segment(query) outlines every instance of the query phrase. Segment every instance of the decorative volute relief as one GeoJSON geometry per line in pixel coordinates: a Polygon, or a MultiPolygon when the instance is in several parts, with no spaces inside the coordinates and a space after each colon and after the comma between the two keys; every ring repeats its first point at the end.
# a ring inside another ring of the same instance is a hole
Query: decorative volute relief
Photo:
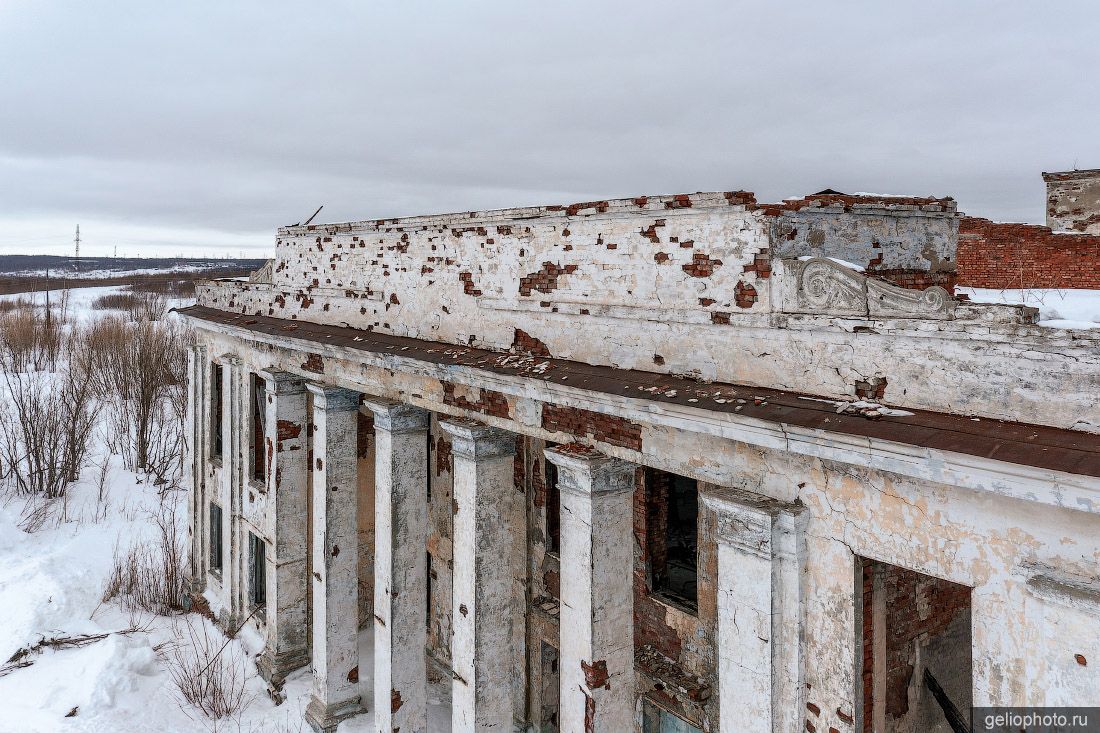
{"type": "Polygon", "coordinates": [[[783,263],[788,281],[782,311],[794,313],[879,318],[953,319],[956,301],[943,287],[934,286],[920,291],[902,288],[873,278],[829,259],[816,258],[808,260],[784,259],[783,263]]]}

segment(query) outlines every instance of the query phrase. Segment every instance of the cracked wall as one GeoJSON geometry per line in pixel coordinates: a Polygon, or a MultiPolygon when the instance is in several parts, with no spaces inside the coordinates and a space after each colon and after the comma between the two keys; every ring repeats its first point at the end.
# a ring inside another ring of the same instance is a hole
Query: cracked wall
{"type": "Polygon", "coordinates": [[[1047,187],[1046,224],[1055,231],[1076,232],[1100,235],[1100,170],[1093,169],[1042,174],[1047,187]]]}
{"type": "MultiPolygon", "coordinates": [[[[639,444],[621,445],[584,433],[574,436],[542,426],[544,405],[565,403],[558,387],[528,379],[520,397],[500,383],[488,380],[473,389],[499,393],[510,408],[499,416],[479,412],[476,399],[461,404],[446,399],[445,382],[459,382],[455,371],[445,380],[419,370],[400,371],[333,354],[324,358],[325,379],[370,394],[412,402],[440,414],[474,417],[527,436],[515,477],[523,483],[528,505],[527,658],[516,669],[530,681],[553,670],[542,665],[541,644],[556,641],[554,576],[566,572],[545,548],[545,507],[536,506],[543,441],[565,442],[571,436],[625,460],[695,478],[705,493],[713,485],[737,488],[786,502],[801,502],[807,515],[799,617],[802,629],[799,699],[782,701],[800,711],[816,730],[856,731],[861,712],[859,626],[858,557],[867,557],[973,588],[974,704],[1100,704],[1098,667],[1077,661],[1100,659],[1100,642],[1093,632],[1100,617],[1100,584],[1094,571],[1100,561],[1100,523],[1094,511],[1058,507],[998,494],[1001,477],[973,490],[860,465],[864,455],[848,453],[848,463],[741,443],[717,421],[681,416],[674,425],[656,423],[665,408],[650,402],[636,410],[616,401],[612,416],[639,426],[639,444]]],[[[698,616],[670,607],[641,634],[638,658],[638,694],[662,693],[690,717],[719,731],[721,713],[702,689],[713,685],[715,632],[719,623],[710,568],[714,544],[710,516],[700,511],[700,587],[698,616]],[[647,653],[662,634],[660,656],[647,653]]],[[[292,349],[246,342],[212,328],[199,331],[209,354],[237,354],[242,376],[255,369],[298,369],[305,355],[292,349]]],[[[444,548],[446,491],[438,480],[433,482],[432,521],[439,552],[444,548]]],[[[433,475],[448,469],[447,448],[434,438],[433,475]]],[[[543,710],[545,694],[534,694],[529,683],[526,710],[543,710]]],[[[221,605],[230,606],[216,584],[207,586],[221,605]]],[[[936,475],[932,459],[926,467],[928,477],[936,475]]],[[[228,561],[240,549],[226,548],[228,561]]],[[[253,519],[263,527],[264,512],[253,519]]],[[[238,421],[249,413],[236,409],[238,421]]]]}
{"type": "MultiPolygon", "coordinates": [[[[1038,327],[1019,308],[956,303],[949,318],[861,317],[782,311],[793,276],[782,267],[781,257],[831,256],[865,266],[872,273],[910,287],[953,283],[957,219],[951,200],[824,196],[774,206],[758,205],[742,195],[700,194],[557,207],[293,228],[280,232],[273,284],[216,282],[200,286],[200,303],[227,311],[321,322],[463,346],[787,390],[834,398],[858,397],[861,383],[889,384],[880,399],[892,405],[1067,427],[1095,423],[1099,335],[1038,327]],[[1039,381],[1050,385],[1060,401],[1023,386],[1039,381]]],[[[491,392],[476,388],[453,398],[481,404],[484,415],[504,408],[491,392]]],[[[323,374],[324,362],[311,355],[295,368],[323,374]]],[[[1073,262],[1074,271],[1089,270],[1086,258],[1073,262]]]]}

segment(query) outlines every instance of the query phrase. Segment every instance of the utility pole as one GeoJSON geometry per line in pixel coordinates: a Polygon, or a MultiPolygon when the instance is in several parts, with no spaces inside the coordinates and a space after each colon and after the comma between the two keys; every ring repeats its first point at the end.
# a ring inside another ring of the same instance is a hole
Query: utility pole
{"type": "Polygon", "coordinates": [[[76,232],[74,241],[75,243],[75,248],[74,269],[79,273],[80,261],[80,234],[79,223],[76,227],[76,232]]]}

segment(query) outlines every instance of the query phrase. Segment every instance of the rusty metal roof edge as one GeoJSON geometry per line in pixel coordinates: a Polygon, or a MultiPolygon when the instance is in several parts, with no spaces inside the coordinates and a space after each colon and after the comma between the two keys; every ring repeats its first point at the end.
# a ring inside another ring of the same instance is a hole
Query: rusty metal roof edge
{"type": "MultiPolygon", "coordinates": [[[[428,363],[448,364],[491,373],[501,373],[624,398],[680,405],[706,413],[753,419],[775,425],[786,425],[859,439],[873,439],[1068,474],[1100,477],[1100,436],[1048,426],[984,419],[973,425],[969,416],[910,409],[919,422],[905,422],[912,418],[886,417],[876,419],[835,414],[829,403],[839,404],[842,400],[790,393],[766,388],[718,383],[697,383],[700,390],[726,389],[750,397],[745,407],[753,407],[752,395],[771,392],[781,396],[775,405],[784,415],[759,414],[758,408],[743,413],[731,403],[720,405],[687,404],[683,399],[670,399],[661,391],[637,394],[584,383],[557,381],[541,374],[530,374],[483,362],[487,359],[530,358],[479,349],[322,324],[261,316],[250,316],[198,305],[176,310],[180,315],[229,327],[306,343],[325,344],[428,363]],[[1047,439],[1041,442],[1029,442],[996,433],[1032,432],[1047,439]],[[328,341],[332,334],[321,337],[310,331],[335,331],[350,343],[328,341]],[[426,353],[419,358],[408,346],[399,346],[403,341],[418,345],[426,353]],[[467,361],[458,358],[467,354],[475,358],[467,361]],[[262,324],[278,331],[253,327],[262,324]],[[791,404],[789,397],[805,401],[791,404]],[[803,419],[791,420],[792,412],[803,419]]],[[[577,363],[587,369],[601,369],[630,376],[618,382],[618,386],[635,386],[642,373],[649,380],[680,381],[685,379],[656,373],[643,373],[577,363]]],[[[534,357],[560,366],[574,363],[559,359],[534,357]]]]}

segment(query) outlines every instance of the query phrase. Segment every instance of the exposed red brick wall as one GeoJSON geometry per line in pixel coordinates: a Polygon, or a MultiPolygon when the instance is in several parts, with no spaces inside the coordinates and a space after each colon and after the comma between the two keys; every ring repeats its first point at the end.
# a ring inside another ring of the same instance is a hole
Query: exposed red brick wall
{"type": "Polygon", "coordinates": [[[654,549],[664,554],[664,543],[651,543],[649,539],[654,521],[661,521],[662,512],[667,525],[668,475],[660,472],[644,468],[637,468],[635,475],[635,488],[633,500],[633,529],[637,546],[642,550],[635,558],[633,583],[634,593],[634,638],[636,650],[649,645],[665,656],[675,661],[680,659],[682,642],[676,631],[667,624],[665,606],[651,598],[649,590],[649,568],[654,561],[663,562],[664,556],[653,558],[654,549]],[[659,509],[658,516],[651,518],[652,509],[659,509]]]}
{"type": "Polygon", "coordinates": [[[543,405],[542,416],[542,427],[548,430],[567,433],[574,436],[589,436],[599,441],[618,446],[637,450],[641,450],[641,426],[623,418],[578,408],[562,407],[547,403],[543,405]]]}
{"type": "Polygon", "coordinates": [[[882,576],[885,636],[885,680],[872,681],[883,685],[887,719],[903,717],[909,710],[908,689],[915,670],[917,645],[931,637],[943,633],[959,613],[971,607],[971,588],[888,564],[864,560],[863,583],[864,602],[863,635],[864,673],[864,711],[869,716],[872,697],[869,673],[873,663],[871,645],[873,636],[871,583],[875,572],[882,576]]]}
{"type": "Polygon", "coordinates": [[[500,392],[479,388],[477,401],[473,401],[462,395],[456,395],[456,386],[452,383],[444,381],[442,385],[444,389],[443,400],[444,404],[475,411],[495,417],[510,418],[510,407],[506,396],[500,392]]]}
{"type": "Polygon", "coordinates": [[[512,345],[512,350],[514,353],[540,357],[551,357],[551,353],[547,345],[539,339],[518,328],[514,328],[514,337],[512,345]]]}
{"type": "Polygon", "coordinates": [[[531,296],[533,289],[543,293],[550,293],[559,286],[560,275],[574,273],[579,266],[575,264],[568,264],[563,267],[548,261],[543,263],[542,268],[521,278],[519,288],[520,295],[531,296]]]}
{"type": "Polygon", "coordinates": [[[1065,288],[1100,289],[1100,236],[1080,234],[1054,233],[1046,226],[997,223],[982,218],[965,217],[961,219],[957,257],[958,285],[985,288],[1065,288]]]}
{"type": "Polygon", "coordinates": [[[873,267],[867,267],[867,273],[885,280],[902,288],[921,290],[934,286],[940,286],[953,293],[957,282],[957,273],[948,271],[933,271],[908,269],[880,269],[873,267]]]}

